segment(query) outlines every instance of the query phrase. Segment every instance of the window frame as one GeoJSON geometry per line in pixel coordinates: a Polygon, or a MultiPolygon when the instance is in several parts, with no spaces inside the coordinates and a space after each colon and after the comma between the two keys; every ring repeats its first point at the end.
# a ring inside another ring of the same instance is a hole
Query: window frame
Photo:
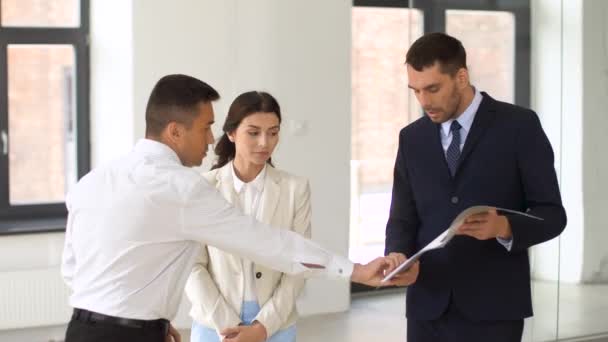
{"type": "Polygon", "coordinates": [[[514,17],[515,36],[514,77],[514,104],[529,108],[531,95],[531,7],[530,0],[497,1],[493,0],[422,0],[418,1],[412,0],[408,1],[398,0],[353,0],[353,7],[373,7],[406,8],[417,9],[423,11],[424,25],[423,33],[436,32],[445,32],[446,26],[446,10],[453,10],[503,11],[512,13],[514,17]]]}
{"type": "MultiPolygon", "coordinates": [[[[7,56],[8,46],[16,44],[69,45],[73,47],[75,55],[75,85],[74,89],[75,107],[76,148],[77,178],[84,176],[90,169],[90,91],[89,22],[90,0],[79,0],[80,23],[79,27],[23,27],[3,26],[0,22],[0,129],[10,137],[8,105],[8,65],[7,56]]],[[[64,202],[21,205],[10,205],[9,155],[2,153],[2,149],[10,147],[0,146],[0,235],[9,234],[65,230],[65,222],[67,214],[67,210],[64,202]]]]}

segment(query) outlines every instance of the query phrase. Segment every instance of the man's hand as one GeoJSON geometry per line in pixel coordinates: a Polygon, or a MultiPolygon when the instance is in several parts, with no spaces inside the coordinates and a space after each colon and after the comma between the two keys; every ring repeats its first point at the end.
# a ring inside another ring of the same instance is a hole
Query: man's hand
{"type": "Polygon", "coordinates": [[[509,221],[504,215],[498,215],[496,209],[492,209],[485,213],[475,214],[467,217],[462,225],[458,229],[457,234],[470,236],[479,240],[486,240],[496,238],[501,238],[507,240],[512,238],[512,233],[509,221]]]}
{"type": "Polygon", "coordinates": [[[225,336],[222,342],[261,342],[266,341],[267,337],[267,333],[266,328],[262,324],[257,321],[255,321],[252,325],[248,326],[239,326],[232,328],[225,329],[219,333],[223,336],[225,336]]]}
{"type": "Polygon", "coordinates": [[[168,335],[165,338],[165,342],[181,342],[181,337],[178,331],[170,324],[169,327],[168,335]]]}
{"type": "MultiPolygon", "coordinates": [[[[390,280],[386,285],[399,286],[407,286],[413,284],[417,279],[419,272],[419,261],[416,261],[411,267],[406,270],[399,273],[390,280]]],[[[390,253],[386,258],[387,262],[389,263],[389,267],[385,271],[386,274],[388,274],[394,270],[400,265],[408,259],[404,254],[400,253],[390,253]]]]}
{"type": "Polygon", "coordinates": [[[384,276],[384,271],[389,267],[389,263],[387,261],[385,257],[380,257],[375,259],[369,263],[364,265],[359,264],[355,264],[351,277],[351,281],[358,283],[364,284],[370,286],[383,286],[390,285],[387,283],[380,283],[384,276]]]}

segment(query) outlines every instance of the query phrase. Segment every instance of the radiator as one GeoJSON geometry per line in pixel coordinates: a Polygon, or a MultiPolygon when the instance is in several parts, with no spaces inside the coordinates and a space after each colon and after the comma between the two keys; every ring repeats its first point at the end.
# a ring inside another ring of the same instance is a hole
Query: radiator
{"type": "Polygon", "coordinates": [[[69,290],[62,280],[58,266],[43,269],[23,270],[4,272],[0,272],[0,330],[59,325],[66,324],[69,320],[72,310],[68,303],[69,290]]]}

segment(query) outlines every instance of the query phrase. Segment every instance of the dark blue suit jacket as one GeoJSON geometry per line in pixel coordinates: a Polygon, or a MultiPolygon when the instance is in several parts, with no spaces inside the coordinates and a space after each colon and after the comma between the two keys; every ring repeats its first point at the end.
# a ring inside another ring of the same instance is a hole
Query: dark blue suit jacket
{"type": "Polygon", "coordinates": [[[519,216],[507,215],[513,234],[513,244],[510,252],[495,239],[482,241],[466,236],[456,236],[445,248],[429,252],[422,257],[418,279],[407,291],[407,317],[422,320],[436,319],[444,312],[450,302],[471,320],[513,320],[531,316],[532,312],[528,248],[558,236],[566,226],[566,215],[562,204],[555,171],[553,151],[537,116],[533,111],[498,101],[483,93],[483,98],[465,142],[455,177],[450,175],[441,143],[438,125],[425,116],[401,130],[398,153],[396,160],[390,217],[387,224],[385,253],[398,252],[410,256],[440,234],[462,210],[474,205],[488,205],[528,212],[545,220],[541,221],[519,216]]]}

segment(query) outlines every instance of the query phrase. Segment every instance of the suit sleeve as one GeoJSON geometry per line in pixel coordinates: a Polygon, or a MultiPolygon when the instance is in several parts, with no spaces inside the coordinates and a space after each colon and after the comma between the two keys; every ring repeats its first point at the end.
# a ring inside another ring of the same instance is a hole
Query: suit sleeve
{"type": "Polygon", "coordinates": [[[554,155],[550,143],[541,126],[540,120],[535,113],[530,111],[525,117],[521,126],[517,142],[517,161],[525,197],[525,209],[531,214],[543,218],[541,221],[521,216],[513,215],[507,215],[513,235],[512,251],[522,251],[532,246],[549,240],[559,235],[565,227],[567,220],[565,210],[562,204],[556,173],[554,167],[554,155]]]}
{"type": "Polygon", "coordinates": [[[394,170],[394,176],[391,205],[386,230],[385,251],[385,255],[395,252],[404,254],[409,257],[415,253],[415,244],[417,232],[419,225],[419,220],[407,169],[405,154],[405,130],[400,133],[399,145],[394,170]]]}

